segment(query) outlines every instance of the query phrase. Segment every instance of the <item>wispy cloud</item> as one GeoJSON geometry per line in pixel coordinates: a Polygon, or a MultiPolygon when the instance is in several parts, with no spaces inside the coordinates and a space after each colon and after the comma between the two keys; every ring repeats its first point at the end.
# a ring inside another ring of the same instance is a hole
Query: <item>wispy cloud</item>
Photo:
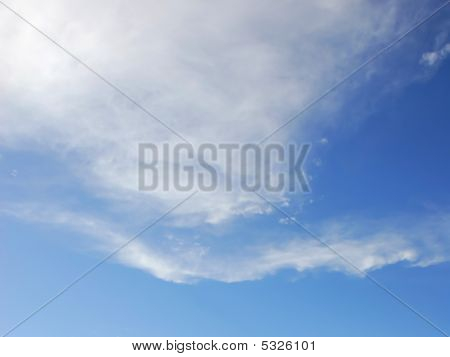
{"type": "MultiPolygon", "coordinates": [[[[396,5],[387,3],[377,4],[359,0],[300,2],[241,1],[217,2],[192,1],[187,4],[171,1],[145,1],[131,7],[125,2],[78,2],[47,0],[38,3],[16,2],[17,10],[98,71],[127,92],[194,143],[226,141],[249,142],[259,140],[355,66],[376,46],[392,39],[399,30],[400,21],[396,5]]],[[[80,181],[87,184],[95,195],[103,195],[114,201],[152,202],[155,210],[162,211],[179,200],[183,193],[174,192],[154,192],[145,194],[137,191],[137,143],[151,141],[156,143],[179,140],[159,124],[145,115],[37,33],[6,11],[1,11],[0,41],[4,49],[0,71],[2,82],[0,139],[3,145],[15,149],[28,147],[46,152],[50,155],[63,155],[73,165],[80,181]]],[[[190,216],[189,221],[216,223],[244,214],[262,212],[261,203],[253,195],[237,192],[207,196],[177,213],[190,216]]],[[[298,120],[299,132],[303,135],[319,128],[330,119],[316,115],[314,120],[303,118],[298,120]]],[[[289,129],[276,137],[283,141],[291,135],[289,129]]]]}
{"type": "Polygon", "coordinates": [[[438,64],[444,60],[450,53],[450,43],[447,43],[439,49],[438,49],[434,51],[424,53],[421,58],[421,63],[427,66],[434,66],[438,64]]]}
{"type": "MultiPolygon", "coordinates": [[[[191,282],[201,279],[211,279],[226,282],[235,282],[260,279],[285,269],[293,269],[299,272],[305,272],[317,269],[340,272],[360,276],[362,271],[367,272],[402,262],[412,266],[424,267],[450,260],[450,213],[429,215],[418,220],[414,217],[404,217],[404,219],[371,221],[348,217],[340,221],[328,221],[317,224],[315,228],[323,241],[357,267],[358,271],[329,249],[302,232],[294,233],[290,231],[287,238],[280,242],[268,241],[255,244],[242,240],[241,244],[225,255],[211,240],[200,238],[187,240],[172,234],[168,237],[169,245],[150,243],[148,239],[135,240],[113,259],[125,265],[142,270],[158,278],[174,282],[191,282]],[[414,225],[405,223],[417,221],[414,225]]],[[[134,234],[125,232],[112,223],[76,213],[34,204],[2,206],[0,213],[14,216],[32,223],[38,222],[55,225],[59,228],[68,228],[91,238],[91,248],[107,255],[131,238],[134,234]]]]}

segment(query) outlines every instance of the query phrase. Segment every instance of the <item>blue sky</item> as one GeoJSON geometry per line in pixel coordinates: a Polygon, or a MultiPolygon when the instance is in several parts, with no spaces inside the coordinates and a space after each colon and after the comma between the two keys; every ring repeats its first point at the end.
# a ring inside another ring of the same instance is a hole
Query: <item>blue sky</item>
{"type": "MultiPolygon", "coordinates": [[[[11,333],[18,336],[371,336],[439,336],[439,332],[346,264],[257,197],[240,191],[199,194],[11,333]]],[[[40,8],[28,1],[17,1],[17,10],[166,121],[195,143],[246,142],[259,140],[360,63],[443,3],[438,1],[377,3],[352,0],[278,5],[264,3],[258,12],[249,3],[221,6],[219,13],[199,2],[181,6],[140,3],[134,10],[97,1],[88,7],[46,0],[40,8]]],[[[275,137],[278,142],[312,143],[305,168],[313,192],[273,195],[270,199],[440,328],[450,332],[450,239],[449,152],[450,60],[449,9],[444,10],[275,137]]],[[[180,192],[141,193],[137,188],[137,142],[175,142],[179,140],[21,22],[1,8],[2,66],[0,149],[0,265],[0,329],[7,331],[122,243],[188,195],[180,192]]]]}

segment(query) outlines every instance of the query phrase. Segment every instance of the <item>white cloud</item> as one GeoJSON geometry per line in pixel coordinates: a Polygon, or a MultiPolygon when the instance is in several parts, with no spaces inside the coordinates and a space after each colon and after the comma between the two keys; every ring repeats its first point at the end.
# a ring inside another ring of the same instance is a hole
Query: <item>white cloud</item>
{"type": "Polygon", "coordinates": [[[292,219],[294,219],[293,217],[289,218],[285,217],[283,217],[278,220],[279,223],[284,225],[291,224],[292,224],[292,219]]]}
{"type": "Polygon", "coordinates": [[[446,58],[450,53],[450,43],[447,43],[439,49],[434,51],[424,53],[421,58],[421,63],[427,66],[434,66],[438,64],[446,58]]]}
{"type": "MultiPolygon", "coordinates": [[[[139,269],[161,279],[176,282],[190,282],[200,279],[212,279],[225,282],[235,282],[260,279],[284,269],[293,269],[299,272],[321,269],[361,276],[361,272],[369,272],[389,265],[403,262],[413,266],[424,267],[450,260],[450,213],[425,216],[418,220],[414,217],[404,217],[404,219],[371,221],[351,217],[338,221],[326,221],[316,226],[319,237],[348,261],[344,260],[326,247],[300,230],[296,233],[289,232],[290,238],[276,242],[272,240],[257,244],[249,243],[244,240],[228,254],[217,253],[218,247],[206,243],[208,238],[178,239],[175,234],[170,234],[169,244],[155,244],[156,238],[148,239],[152,235],[151,231],[145,236],[139,238],[122,250],[113,259],[125,265],[139,269]],[[358,270],[353,267],[347,261],[351,262],[358,270]],[[412,226],[410,222],[418,222],[412,226]]],[[[94,239],[92,247],[106,254],[116,249],[132,237],[132,233],[126,234],[114,224],[80,214],[34,204],[14,205],[0,207],[0,213],[14,216],[30,222],[39,222],[70,228],[94,239]]],[[[278,237],[281,231],[277,230],[278,237]]]]}
{"type": "MultiPolygon", "coordinates": [[[[173,1],[138,1],[133,7],[124,1],[64,1],[48,0],[37,2],[21,0],[14,3],[16,9],[107,78],[118,85],[172,127],[195,143],[207,141],[231,141],[246,142],[259,140],[355,66],[376,46],[390,40],[397,33],[399,20],[395,5],[370,3],[361,0],[281,2],[261,1],[193,1],[181,3],[173,1]]],[[[6,10],[0,13],[0,42],[2,46],[0,140],[6,147],[22,149],[26,147],[64,157],[73,166],[81,181],[91,187],[93,194],[106,196],[114,202],[152,202],[153,209],[162,212],[183,198],[180,192],[155,192],[145,194],[137,191],[137,142],[158,142],[179,140],[155,121],[148,117],[60,50],[6,10]]],[[[244,214],[264,212],[261,202],[252,195],[237,191],[200,197],[176,212],[182,221],[216,223],[244,214]]],[[[316,116],[313,121],[305,117],[298,120],[299,131],[303,136],[329,119],[316,116]]],[[[289,137],[291,130],[285,130],[276,137],[282,141],[289,137]]],[[[280,203],[284,198],[279,196],[272,198],[280,203]]]]}

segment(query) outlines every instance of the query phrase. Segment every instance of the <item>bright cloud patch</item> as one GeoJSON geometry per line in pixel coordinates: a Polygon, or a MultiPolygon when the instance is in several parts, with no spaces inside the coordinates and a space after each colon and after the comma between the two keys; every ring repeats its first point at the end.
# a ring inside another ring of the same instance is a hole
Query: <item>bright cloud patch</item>
{"type": "Polygon", "coordinates": [[[450,53],[450,43],[447,43],[441,48],[435,51],[427,52],[423,54],[421,59],[421,63],[427,66],[433,66],[439,63],[447,57],[450,53]]]}
{"type": "MultiPolygon", "coordinates": [[[[267,1],[194,2],[190,3],[146,1],[131,7],[125,2],[112,3],[101,1],[90,3],[47,0],[39,3],[15,2],[16,9],[101,74],[117,85],[169,125],[195,144],[206,142],[254,142],[261,139],[357,65],[375,47],[393,38],[398,30],[396,8],[387,4],[382,6],[355,0],[275,3],[267,1]]],[[[160,213],[183,198],[183,193],[157,191],[145,194],[137,191],[137,144],[141,142],[172,142],[180,140],[156,121],[150,118],[31,28],[6,11],[1,11],[0,16],[2,25],[1,42],[3,57],[0,69],[2,118],[0,141],[9,148],[20,149],[26,146],[68,158],[80,180],[91,186],[94,194],[112,197],[116,200],[151,202],[160,213]]],[[[255,196],[236,191],[231,193],[210,195],[177,210],[176,215],[189,214],[191,221],[217,223],[247,212],[263,213],[261,201],[255,196]]],[[[308,133],[331,119],[316,117],[299,119],[297,141],[308,140],[308,133]]],[[[289,137],[290,131],[286,129],[275,138],[282,141],[289,137]]]]}
{"type": "MultiPolygon", "coordinates": [[[[349,218],[339,221],[327,221],[313,228],[319,233],[320,239],[326,246],[300,230],[292,236],[278,242],[261,240],[257,243],[248,243],[243,239],[241,245],[232,247],[226,255],[216,248],[206,244],[208,237],[196,237],[192,239],[178,239],[175,234],[164,237],[170,244],[155,244],[154,236],[148,244],[149,238],[154,234],[150,232],[134,241],[118,252],[113,259],[131,267],[142,270],[162,279],[175,282],[190,282],[200,279],[212,279],[225,282],[235,282],[259,279],[284,269],[293,269],[299,272],[321,269],[336,271],[360,276],[364,273],[392,264],[403,262],[413,266],[426,266],[446,261],[450,258],[449,243],[450,215],[432,215],[422,218],[418,224],[413,225],[404,223],[415,220],[409,216],[407,221],[396,219],[381,221],[364,221],[349,218]]],[[[48,209],[28,204],[0,208],[0,212],[34,223],[50,223],[71,229],[91,238],[93,248],[105,254],[114,251],[133,237],[133,233],[124,233],[111,222],[106,222],[70,212],[52,209],[48,209]]]]}

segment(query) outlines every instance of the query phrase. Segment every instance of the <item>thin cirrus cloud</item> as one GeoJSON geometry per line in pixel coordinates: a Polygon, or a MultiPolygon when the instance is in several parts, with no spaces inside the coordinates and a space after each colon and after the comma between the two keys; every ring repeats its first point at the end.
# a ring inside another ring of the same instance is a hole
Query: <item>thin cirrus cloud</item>
{"type": "MultiPolygon", "coordinates": [[[[397,6],[388,4],[378,5],[357,0],[302,2],[239,1],[227,2],[140,2],[131,8],[126,2],[76,2],[47,0],[39,4],[22,1],[15,2],[16,9],[70,50],[195,144],[206,142],[250,142],[259,140],[355,66],[374,48],[392,39],[400,29],[397,6]]],[[[180,141],[166,129],[143,113],[37,33],[6,11],[0,14],[2,26],[1,42],[3,57],[0,69],[3,111],[0,140],[7,148],[20,149],[27,146],[47,151],[49,155],[68,157],[79,180],[91,187],[93,194],[119,202],[153,201],[156,210],[163,212],[184,197],[178,191],[142,193],[137,190],[137,143],[142,142],[180,141]]],[[[189,215],[191,221],[219,223],[247,212],[262,213],[265,205],[257,197],[236,190],[232,193],[210,195],[180,208],[175,214],[189,215]]],[[[324,116],[298,120],[297,141],[308,140],[307,133],[316,130],[331,119],[324,116]]],[[[290,131],[284,131],[275,138],[280,141],[288,140],[290,131]]],[[[274,197],[275,201],[282,202],[285,197],[274,197]]]]}
{"type": "Polygon", "coordinates": [[[424,65],[429,66],[431,67],[436,65],[443,61],[449,54],[450,56],[450,43],[447,43],[439,49],[438,49],[434,51],[427,52],[423,54],[420,62],[424,65]]]}
{"type": "MultiPolygon", "coordinates": [[[[204,243],[204,239],[179,239],[173,234],[166,236],[170,244],[154,244],[137,239],[118,252],[113,259],[127,266],[138,269],[164,280],[180,283],[189,283],[201,279],[210,279],[226,282],[235,282],[260,279],[284,269],[293,269],[299,272],[305,272],[317,269],[340,272],[357,276],[392,264],[403,263],[409,266],[423,267],[447,261],[450,257],[448,232],[450,232],[450,214],[430,214],[418,220],[411,217],[373,221],[358,219],[352,217],[319,223],[315,228],[321,235],[320,239],[328,245],[332,250],[306,234],[299,233],[291,234],[282,241],[265,240],[258,243],[248,243],[244,240],[227,254],[221,254],[220,250],[204,243]],[[413,225],[406,222],[418,221],[413,225]]],[[[0,207],[0,213],[36,224],[50,222],[57,227],[71,230],[88,237],[92,249],[103,253],[108,254],[127,242],[133,235],[128,235],[114,224],[77,213],[51,208],[44,209],[36,204],[17,204],[0,207]]]]}
{"type": "MultiPolygon", "coordinates": [[[[37,2],[19,0],[14,3],[15,9],[187,138],[194,143],[232,141],[244,143],[260,139],[350,71],[376,49],[390,41],[408,25],[401,16],[401,4],[355,0],[323,1],[245,1],[211,2],[139,1],[131,7],[128,2],[48,0],[37,2]]],[[[143,113],[35,31],[6,11],[0,11],[0,51],[4,54],[0,68],[1,144],[9,150],[38,150],[51,157],[65,157],[70,174],[94,197],[101,199],[131,215],[137,207],[145,206],[155,216],[164,212],[185,197],[185,193],[175,191],[143,193],[137,190],[137,144],[141,142],[176,142],[178,138],[143,113]]],[[[301,271],[320,268],[349,272],[348,267],[316,242],[295,237],[287,240],[281,245],[269,240],[266,244],[248,246],[247,254],[232,264],[227,263],[231,257],[216,251],[214,246],[200,244],[184,245],[181,253],[177,238],[164,247],[138,242],[120,252],[119,261],[170,281],[188,281],[202,278],[230,281],[257,279],[287,267],[301,271]]],[[[425,247],[425,255],[417,248],[424,243],[419,239],[408,240],[409,230],[393,233],[380,226],[379,233],[362,235],[326,233],[327,240],[365,271],[402,261],[423,265],[442,259],[431,246],[425,247]]],[[[238,191],[199,195],[175,211],[171,224],[177,227],[188,226],[219,225],[231,220],[271,213],[267,205],[254,195],[238,191]]],[[[109,228],[107,223],[62,209],[34,215],[39,220],[70,227],[76,222],[80,233],[92,237],[92,247],[107,251],[125,240],[127,236],[109,228]]],[[[333,119],[319,113],[312,118],[305,115],[296,122],[296,141],[309,140],[310,133],[318,132],[333,119]]],[[[292,129],[276,135],[279,141],[289,140],[292,129]]],[[[288,197],[282,194],[270,198],[281,204],[288,202],[288,197]]],[[[17,208],[16,215],[27,221],[29,215],[17,208]]],[[[338,103],[331,101],[327,110],[335,110],[338,103]]]]}

